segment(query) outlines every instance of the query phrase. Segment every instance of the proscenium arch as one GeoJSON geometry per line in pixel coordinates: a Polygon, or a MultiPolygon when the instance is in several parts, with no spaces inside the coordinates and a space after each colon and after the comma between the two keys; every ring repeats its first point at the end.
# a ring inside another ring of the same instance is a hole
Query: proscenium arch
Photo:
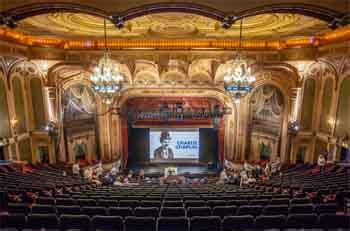
{"type": "Polygon", "coordinates": [[[166,3],[146,4],[139,7],[131,8],[122,12],[110,12],[94,7],[82,4],[70,3],[53,3],[43,3],[29,4],[7,10],[1,13],[5,16],[11,18],[15,21],[19,21],[34,16],[42,14],[50,13],[67,12],[89,14],[109,20],[118,27],[123,25],[124,22],[142,16],[150,14],[158,13],[175,12],[190,13],[199,15],[214,19],[221,22],[225,22],[230,25],[236,21],[243,18],[262,14],[275,13],[290,13],[303,15],[319,19],[329,23],[333,21],[336,18],[341,18],[344,14],[344,12],[335,11],[331,9],[310,4],[296,3],[287,3],[267,5],[252,8],[238,12],[225,12],[205,5],[192,3],[170,2],[166,3]]]}

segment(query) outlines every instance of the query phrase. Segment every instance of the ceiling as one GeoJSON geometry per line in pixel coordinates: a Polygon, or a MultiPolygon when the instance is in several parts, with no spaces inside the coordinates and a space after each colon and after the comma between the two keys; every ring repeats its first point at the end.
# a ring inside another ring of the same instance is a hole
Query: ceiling
{"type": "Polygon", "coordinates": [[[36,3],[73,3],[96,8],[109,12],[120,12],[128,10],[132,8],[139,7],[148,4],[154,4],[167,2],[176,3],[191,3],[198,4],[225,12],[239,12],[262,6],[262,5],[283,4],[293,4],[297,3],[299,5],[306,4],[329,9],[336,11],[343,12],[348,8],[347,0],[199,0],[173,0],[169,1],[145,0],[133,0],[131,1],[123,0],[56,0],[44,1],[46,0],[1,0],[1,7],[7,9],[15,8],[36,3]]]}
{"type": "MultiPolygon", "coordinates": [[[[108,21],[107,28],[109,37],[118,38],[134,38],[138,39],[151,38],[171,38],[192,39],[221,38],[226,39],[239,37],[239,23],[234,24],[230,29],[223,29],[220,22],[210,18],[194,14],[169,12],[167,13],[159,13],[142,16],[127,21],[122,29],[117,29],[113,24],[108,21]]],[[[103,19],[95,16],[78,13],[51,13],[30,17],[19,22],[17,30],[26,34],[32,35],[70,39],[92,38],[103,37],[103,19]]],[[[255,39],[269,39],[297,37],[316,35],[329,31],[328,27],[326,22],[306,16],[294,14],[271,13],[248,17],[243,19],[243,34],[244,38],[255,39]]]]}

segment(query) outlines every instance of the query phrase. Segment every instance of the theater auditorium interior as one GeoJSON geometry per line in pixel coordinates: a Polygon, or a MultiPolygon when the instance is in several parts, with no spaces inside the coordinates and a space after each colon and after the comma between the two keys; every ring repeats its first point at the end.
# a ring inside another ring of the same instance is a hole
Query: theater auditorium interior
{"type": "Polygon", "coordinates": [[[350,230],[350,0],[174,0],[170,1],[142,0],[125,1],[119,0],[0,0],[0,230],[105,230],[128,231],[215,231],[258,230],[350,230]]]}

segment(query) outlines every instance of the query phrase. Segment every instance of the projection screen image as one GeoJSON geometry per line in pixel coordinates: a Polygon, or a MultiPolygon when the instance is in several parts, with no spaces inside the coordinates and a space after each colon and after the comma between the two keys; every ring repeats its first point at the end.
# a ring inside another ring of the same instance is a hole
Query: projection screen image
{"type": "Polygon", "coordinates": [[[199,129],[150,129],[150,135],[149,133],[150,141],[150,161],[158,161],[162,162],[165,161],[188,160],[198,160],[199,156],[199,129]]]}

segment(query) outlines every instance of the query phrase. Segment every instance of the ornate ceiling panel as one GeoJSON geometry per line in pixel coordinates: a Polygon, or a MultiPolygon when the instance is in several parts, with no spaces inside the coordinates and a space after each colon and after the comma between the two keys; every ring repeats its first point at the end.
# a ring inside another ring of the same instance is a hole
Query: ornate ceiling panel
{"type": "MultiPolygon", "coordinates": [[[[234,24],[230,29],[226,30],[221,27],[221,23],[217,21],[203,16],[186,13],[157,13],[136,18],[126,22],[125,27],[119,31],[112,23],[108,23],[108,36],[115,38],[177,38],[175,39],[183,38],[199,39],[212,38],[237,38],[239,35],[239,23],[234,24]]],[[[94,38],[103,36],[103,19],[91,15],[76,13],[55,13],[51,14],[44,14],[28,18],[20,22],[17,30],[32,35],[65,38],[94,38]]],[[[265,14],[249,17],[244,19],[244,36],[253,39],[269,39],[279,37],[295,37],[315,35],[328,31],[326,23],[322,21],[305,16],[294,14],[265,14]]]]}
{"type": "Polygon", "coordinates": [[[199,4],[205,7],[215,9],[224,12],[239,12],[260,7],[264,5],[272,5],[293,4],[298,3],[298,6],[303,5],[309,5],[309,8],[328,9],[335,11],[343,11],[347,5],[347,0],[272,0],[233,0],[202,0],[198,1],[192,0],[174,0],[170,1],[148,0],[135,0],[131,1],[115,0],[84,0],[86,1],[78,0],[53,0],[49,1],[41,0],[2,0],[2,7],[6,9],[16,8],[26,6],[31,4],[44,3],[50,2],[50,5],[61,3],[78,4],[86,7],[90,7],[109,12],[121,12],[151,4],[157,5],[166,2],[170,2],[174,5],[183,3],[184,4],[199,4]]]}

